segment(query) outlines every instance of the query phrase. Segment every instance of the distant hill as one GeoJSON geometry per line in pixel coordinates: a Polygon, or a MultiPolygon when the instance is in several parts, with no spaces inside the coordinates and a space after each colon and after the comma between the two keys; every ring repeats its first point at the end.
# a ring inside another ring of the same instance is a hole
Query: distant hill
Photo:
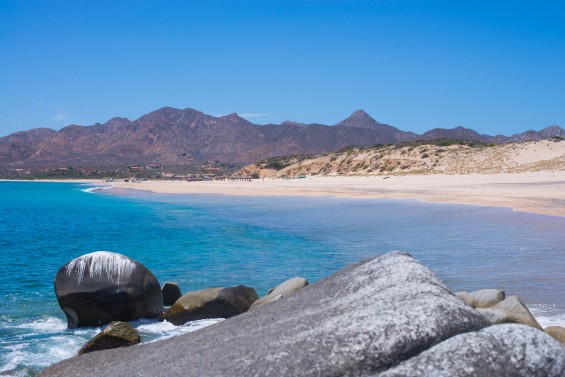
{"type": "Polygon", "coordinates": [[[368,146],[379,144],[394,144],[421,139],[450,138],[473,140],[489,143],[503,143],[508,141],[539,140],[554,136],[565,137],[565,131],[556,125],[539,131],[530,131],[509,137],[481,135],[472,130],[459,127],[452,129],[436,129],[421,135],[403,131],[386,124],[379,123],[362,110],[355,111],[351,116],[332,126],[291,122],[263,125],[254,124],[235,114],[218,117],[211,116],[190,108],[182,110],[166,107],[147,114],[134,121],[123,118],[114,118],[105,123],[88,126],[70,125],[58,131],[42,128],[19,132],[0,138],[0,166],[9,167],[66,166],[102,166],[106,167],[156,163],[171,166],[180,166],[212,161],[242,165],[275,156],[328,153],[351,145],[368,146]]]}

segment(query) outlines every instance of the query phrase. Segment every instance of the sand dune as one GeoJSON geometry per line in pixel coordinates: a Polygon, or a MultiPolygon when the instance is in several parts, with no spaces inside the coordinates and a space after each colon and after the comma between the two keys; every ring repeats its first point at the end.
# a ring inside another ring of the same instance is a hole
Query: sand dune
{"type": "MultiPolygon", "coordinates": [[[[267,176],[320,175],[374,175],[439,174],[468,174],[475,173],[482,174],[518,172],[549,171],[565,171],[565,141],[545,141],[504,144],[492,146],[474,146],[454,144],[445,146],[437,145],[423,145],[389,146],[377,148],[354,148],[302,161],[291,165],[279,171],[265,170],[259,170],[260,174],[267,176]]],[[[254,167],[249,165],[248,171],[253,171],[254,167]]]]}

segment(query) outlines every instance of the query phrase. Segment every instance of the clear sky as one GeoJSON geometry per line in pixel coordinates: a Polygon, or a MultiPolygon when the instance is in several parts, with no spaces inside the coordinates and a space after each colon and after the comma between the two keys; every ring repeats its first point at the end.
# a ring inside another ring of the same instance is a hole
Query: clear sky
{"type": "Polygon", "coordinates": [[[335,124],[357,109],[364,109],[378,121],[418,133],[434,128],[468,127],[489,134],[510,134],[557,124],[565,128],[565,1],[475,1],[456,0],[436,1],[376,0],[372,1],[292,0],[183,1],[103,0],[0,0],[0,135],[41,126],[57,129],[72,123],[90,125],[119,115],[133,120],[160,107],[194,108],[215,116],[235,112],[258,124],[288,120],[335,124]]]}

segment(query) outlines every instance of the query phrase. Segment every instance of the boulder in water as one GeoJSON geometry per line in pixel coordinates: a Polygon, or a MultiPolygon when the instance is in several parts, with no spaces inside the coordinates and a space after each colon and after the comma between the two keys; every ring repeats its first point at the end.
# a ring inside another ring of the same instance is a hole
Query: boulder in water
{"type": "Polygon", "coordinates": [[[116,321],[110,323],[107,327],[84,345],[78,352],[79,355],[95,351],[125,347],[140,343],[140,337],[138,332],[128,322],[122,322],[116,321]]]}
{"type": "Polygon", "coordinates": [[[170,306],[174,304],[178,298],[180,298],[182,295],[180,288],[177,283],[173,282],[165,282],[162,288],[163,300],[163,304],[166,306],[170,306]]]}
{"type": "Polygon", "coordinates": [[[211,318],[228,318],[246,312],[250,307],[258,298],[256,291],[252,288],[241,285],[224,288],[212,288],[188,293],[179,298],[163,315],[164,319],[176,325],[181,325],[189,321],[211,318]]]}
{"type": "Polygon", "coordinates": [[[60,306],[67,318],[69,328],[89,326],[98,326],[115,321],[130,321],[142,318],[157,318],[163,311],[163,299],[159,283],[153,274],[140,263],[120,254],[104,251],[98,251],[77,258],[69,262],[59,269],[55,278],[55,292],[60,306]]]}

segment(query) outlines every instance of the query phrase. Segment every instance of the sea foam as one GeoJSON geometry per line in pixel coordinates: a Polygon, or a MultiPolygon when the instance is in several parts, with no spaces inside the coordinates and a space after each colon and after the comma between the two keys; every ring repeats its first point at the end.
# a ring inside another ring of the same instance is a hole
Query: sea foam
{"type": "Polygon", "coordinates": [[[140,333],[144,342],[153,342],[163,340],[175,336],[195,331],[222,321],[225,319],[219,318],[214,318],[212,319],[206,319],[187,322],[186,324],[180,326],[176,326],[166,320],[162,322],[157,322],[146,320],[142,320],[132,323],[140,333]]]}
{"type": "Polygon", "coordinates": [[[114,187],[112,186],[95,186],[97,187],[92,187],[80,190],[87,193],[94,193],[98,191],[103,190],[111,189],[114,187]]]}

